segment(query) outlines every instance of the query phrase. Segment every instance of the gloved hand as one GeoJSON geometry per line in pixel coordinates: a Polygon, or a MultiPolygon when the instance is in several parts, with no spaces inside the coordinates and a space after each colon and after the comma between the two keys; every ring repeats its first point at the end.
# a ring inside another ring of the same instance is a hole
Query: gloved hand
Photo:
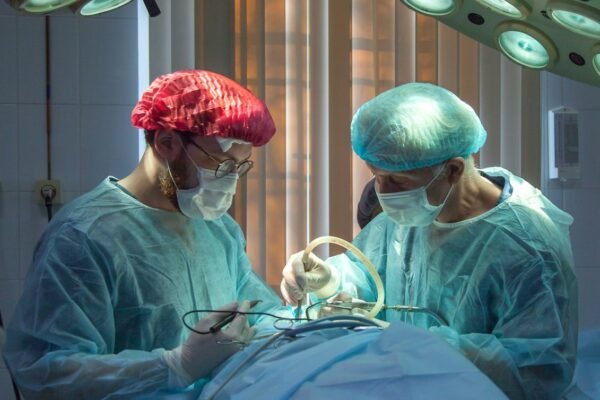
{"type": "Polygon", "coordinates": [[[280,286],[282,295],[287,302],[294,306],[309,292],[313,292],[317,297],[326,298],[335,294],[339,286],[340,278],[336,269],[328,265],[318,257],[311,253],[306,265],[303,264],[302,259],[303,252],[298,252],[291,256],[283,270],[283,278],[280,286]]]}
{"type": "MultiPolygon", "coordinates": [[[[255,334],[255,328],[250,328],[245,315],[238,314],[231,323],[216,333],[202,334],[192,332],[186,341],[178,347],[164,353],[164,359],[171,369],[188,385],[205,376],[224,361],[243,347],[243,343],[248,342],[255,334]]],[[[208,332],[211,326],[226,317],[227,313],[212,313],[196,323],[195,330],[202,332],[208,332]]],[[[247,312],[250,308],[250,303],[244,300],[239,307],[237,302],[230,303],[217,310],[247,312]]]]}

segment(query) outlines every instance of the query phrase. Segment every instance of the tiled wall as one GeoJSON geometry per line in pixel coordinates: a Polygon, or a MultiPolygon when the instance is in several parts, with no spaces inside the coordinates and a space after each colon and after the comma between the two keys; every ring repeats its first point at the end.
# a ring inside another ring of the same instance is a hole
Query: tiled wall
{"type": "MultiPolygon", "coordinates": [[[[555,180],[543,180],[542,189],[553,202],[573,216],[575,220],[571,230],[571,236],[579,285],[580,303],[580,330],[600,329],[600,257],[600,92],[600,88],[577,82],[545,72],[542,77],[542,115],[547,118],[547,111],[560,106],[575,108],[579,113],[580,179],[562,183],[555,180]]],[[[543,167],[547,177],[547,166],[543,167]]],[[[543,120],[543,125],[547,126],[547,121],[543,120]]]]}
{"type": "MultiPolygon", "coordinates": [[[[60,181],[63,201],[67,201],[92,188],[108,175],[123,177],[136,166],[138,153],[138,135],[129,122],[130,112],[137,99],[138,86],[137,41],[137,14],[136,1],[126,6],[98,17],[77,17],[68,10],[55,12],[50,18],[52,163],[52,177],[60,181]]],[[[45,81],[45,32],[44,17],[19,14],[0,0],[0,276],[0,309],[5,323],[10,319],[30,263],[33,248],[46,223],[45,209],[36,203],[35,182],[47,176],[45,81]]],[[[0,399],[12,399],[12,389],[4,363],[0,361],[0,399]]]]}

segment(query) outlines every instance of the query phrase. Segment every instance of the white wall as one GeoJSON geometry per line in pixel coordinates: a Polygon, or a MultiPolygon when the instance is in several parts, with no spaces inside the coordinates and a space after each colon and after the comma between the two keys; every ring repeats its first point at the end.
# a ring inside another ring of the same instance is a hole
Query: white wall
{"type": "MultiPolygon", "coordinates": [[[[129,123],[129,115],[137,99],[138,87],[137,40],[137,12],[136,1],[128,5],[105,15],[96,17],[77,17],[67,10],[54,13],[50,16],[52,119],[52,176],[60,181],[63,201],[67,201],[92,188],[108,175],[123,177],[137,164],[138,134],[129,123]]],[[[34,246],[46,224],[45,209],[36,204],[35,181],[46,178],[45,47],[44,17],[19,14],[0,0],[0,275],[0,308],[5,324],[10,320],[29,266],[34,246]]],[[[0,361],[0,399],[12,399],[12,390],[4,363],[0,361]]]]}
{"type": "MultiPolygon", "coordinates": [[[[563,183],[548,179],[548,163],[544,161],[542,171],[542,190],[555,204],[572,215],[575,220],[571,230],[571,236],[579,285],[580,307],[579,315],[580,330],[600,329],[600,159],[600,88],[578,82],[549,73],[543,73],[541,85],[542,130],[547,133],[547,111],[560,106],[572,107],[579,111],[580,179],[563,183]]],[[[544,143],[542,156],[547,160],[546,146],[544,143]]]]}

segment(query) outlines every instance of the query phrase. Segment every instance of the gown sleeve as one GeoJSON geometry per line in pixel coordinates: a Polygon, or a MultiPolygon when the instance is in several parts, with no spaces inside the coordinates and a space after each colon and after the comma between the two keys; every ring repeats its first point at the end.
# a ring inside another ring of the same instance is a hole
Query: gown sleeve
{"type": "Polygon", "coordinates": [[[164,349],[155,349],[151,351],[125,350],[113,355],[115,336],[124,332],[116,332],[113,314],[111,274],[104,265],[110,257],[77,229],[62,229],[55,235],[46,236],[47,240],[41,240],[35,253],[32,269],[25,283],[24,292],[7,333],[7,340],[4,355],[8,365],[26,399],[79,398],[131,398],[149,395],[158,391],[169,389],[169,382],[173,380],[169,369],[162,356],[164,349]]]}

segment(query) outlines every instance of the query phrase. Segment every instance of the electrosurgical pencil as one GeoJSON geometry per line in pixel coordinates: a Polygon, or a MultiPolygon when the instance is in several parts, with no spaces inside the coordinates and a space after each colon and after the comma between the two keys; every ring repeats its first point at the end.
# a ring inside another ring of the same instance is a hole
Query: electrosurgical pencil
{"type": "MultiPolygon", "coordinates": [[[[212,333],[216,333],[222,329],[225,326],[233,321],[233,319],[239,314],[235,311],[233,311],[224,318],[216,323],[211,327],[210,326],[209,331],[212,333]]],[[[251,309],[262,300],[254,300],[250,302],[250,309],[251,309]]]]}

